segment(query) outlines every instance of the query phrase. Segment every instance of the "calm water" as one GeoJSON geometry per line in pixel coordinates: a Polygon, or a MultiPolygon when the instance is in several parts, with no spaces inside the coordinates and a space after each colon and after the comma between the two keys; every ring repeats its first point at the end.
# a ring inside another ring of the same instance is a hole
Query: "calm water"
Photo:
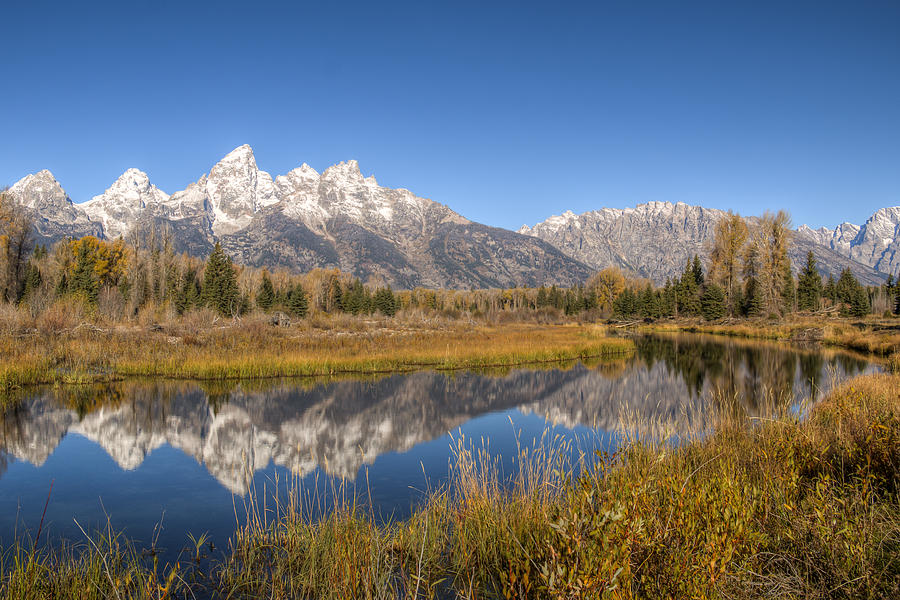
{"type": "Polygon", "coordinates": [[[504,469],[512,472],[517,443],[530,446],[547,431],[571,438],[576,448],[615,447],[618,437],[613,433],[623,421],[644,429],[679,434],[691,431],[723,396],[735,399],[752,416],[773,401],[796,407],[807,397],[817,398],[847,376],[878,370],[877,366],[848,353],[688,336],[638,338],[636,355],[628,360],[562,369],[518,369],[502,375],[415,373],[368,381],[298,381],[219,385],[140,381],[105,386],[35,391],[20,407],[3,415],[0,449],[0,545],[26,530],[35,533],[52,481],[53,486],[44,529],[54,536],[82,539],[76,521],[87,530],[107,521],[147,547],[155,536],[166,557],[174,557],[187,541],[187,532],[206,533],[221,547],[235,527],[250,487],[261,497],[289,484],[325,491],[340,485],[365,491],[380,518],[404,518],[426,488],[446,482],[453,439],[485,440],[504,469]]]}

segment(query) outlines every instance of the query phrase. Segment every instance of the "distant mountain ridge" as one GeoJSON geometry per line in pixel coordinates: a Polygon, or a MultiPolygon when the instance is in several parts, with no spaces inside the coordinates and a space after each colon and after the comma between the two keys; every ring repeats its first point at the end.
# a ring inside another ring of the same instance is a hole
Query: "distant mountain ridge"
{"type": "Polygon", "coordinates": [[[470,221],[442,204],[415,196],[410,190],[382,188],[373,177],[363,177],[356,161],[341,162],[319,173],[306,164],[275,178],[258,168],[251,148],[246,145],[234,149],[196,182],[170,196],[156,187],[144,172],[130,168],[103,193],[82,204],[74,204],[49,170],[23,178],[9,189],[13,196],[34,214],[38,241],[50,242],[69,236],[93,235],[109,239],[152,230],[167,235],[176,251],[205,256],[217,241],[238,263],[303,271],[315,268],[338,268],[363,278],[378,276],[398,288],[421,286],[450,288],[534,286],[553,283],[568,286],[584,281],[591,273],[587,266],[541,240],[470,221]]]}
{"type": "MultiPolygon", "coordinates": [[[[714,237],[715,224],[725,215],[725,211],[680,203],[650,202],[625,209],[606,208],[577,215],[568,211],[530,227],[522,226],[518,233],[533,236],[548,242],[570,256],[576,256],[593,269],[615,266],[660,284],[668,278],[680,275],[687,261],[696,254],[702,257],[707,254],[714,237]]],[[[877,269],[889,263],[866,260],[866,253],[857,245],[827,244],[824,233],[818,237],[808,234],[809,228],[800,227],[795,233],[789,254],[795,269],[801,269],[809,250],[814,251],[821,272],[838,274],[848,266],[863,283],[874,285],[883,282],[886,274],[877,269]]],[[[900,243],[900,237],[895,233],[894,244],[900,243]]],[[[900,209],[882,209],[888,211],[900,209]]]]}
{"type": "MultiPolygon", "coordinates": [[[[625,209],[606,208],[577,215],[568,211],[516,232],[475,223],[444,205],[415,195],[408,190],[381,187],[373,176],[364,177],[356,161],[341,162],[319,173],[306,163],[276,178],[258,168],[252,149],[246,145],[236,148],[185,189],[169,195],[152,184],[146,173],[129,168],[106,191],[81,204],[74,203],[47,169],[23,178],[8,190],[34,216],[36,236],[41,243],[88,235],[109,239],[154,231],[167,236],[176,251],[204,257],[218,241],[239,264],[305,271],[314,268],[338,268],[364,279],[376,275],[395,287],[477,288],[552,285],[568,286],[585,281],[592,272],[612,265],[660,284],[682,272],[685,262],[695,254],[705,255],[723,211],[680,203],[652,202],[625,209]]],[[[848,266],[864,284],[877,284],[900,269],[900,207],[880,209],[862,226],[845,223],[832,230],[798,227],[790,255],[796,269],[810,249],[814,251],[823,273],[838,273],[848,266]]]]}

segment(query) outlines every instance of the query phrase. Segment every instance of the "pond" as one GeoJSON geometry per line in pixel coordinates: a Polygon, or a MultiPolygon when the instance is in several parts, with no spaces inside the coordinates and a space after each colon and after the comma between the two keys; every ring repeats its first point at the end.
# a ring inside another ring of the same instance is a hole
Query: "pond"
{"type": "Polygon", "coordinates": [[[420,372],[367,380],[284,380],[218,383],[131,381],[107,385],[37,389],[2,417],[0,447],[0,544],[6,547],[16,538],[35,534],[46,504],[43,532],[53,538],[83,539],[81,528],[89,531],[109,523],[144,547],[154,546],[171,561],[193,535],[207,534],[221,548],[242,518],[250,490],[266,502],[297,485],[313,495],[313,510],[327,510],[327,499],[339,494],[362,496],[378,519],[404,519],[426,491],[446,483],[454,445],[462,438],[484,446],[505,473],[513,472],[519,449],[555,438],[572,443],[573,453],[615,449],[623,424],[640,434],[651,432],[681,436],[701,428],[705,417],[729,400],[749,416],[763,414],[774,404],[799,410],[805,400],[818,398],[838,382],[856,374],[881,370],[865,358],[845,352],[690,335],[636,337],[637,352],[626,360],[535,369],[520,368],[501,373],[420,372]]]}

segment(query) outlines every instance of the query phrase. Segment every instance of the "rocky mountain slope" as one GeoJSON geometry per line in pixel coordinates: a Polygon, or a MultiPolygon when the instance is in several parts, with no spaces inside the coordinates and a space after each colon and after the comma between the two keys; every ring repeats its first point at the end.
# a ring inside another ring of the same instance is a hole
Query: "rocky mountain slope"
{"type": "MultiPolygon", "coordinates": [[[[554,216],[532,227],[523,226],[518,233],[536,237],[553,245],[568,255],[584,262],[594,270],[613,265],[661,284],[668,278],[679,276],[688,260],[695,254],[706,255],[714,237],[715,224],[726,212],[682,203],[651,202],[631,208],[620,209],[606,208],[577,215],[570,211],[554,216]]],[[[884,280],[884,275],[875,270],[875,265],[861,261],[853,255],[807,235],[802,228],[794,237],[790,255],[795,268],[801,268],[810,249],[814,252],[822,272],[836,274],[848,266],[864,284],[878,284],[884,280]]]]}
{"type": "MultiPolygon", "coordinates": [[[[170,196],[153,185],[145,172],[129,169],[102,194],[82,204],[75,204],[48,170],[27,176],[10,188],[11,194],[33,214],[38,241],[45,244],[67,236],[93,235],[110,239],[156,233],[169,239],[175,249],[204,257],[218,241],[238,263],[303,271],[315,268],[339,268],[365,279],[374,275],[399,288],[425,287],[474,288],[551,284],[566,285],[582,282],[594,271],[613,265],[660,283],[680,274],[689,257],[706,254],[722,211],[680,203],[652,202],[625,209],[607,208],[578,215],[568,212],[515,232],[474,223],[444,205],[412,194],[409,190],[382,188],[372,176],[364,177],[356,161],[341,162],[320,173],[305,164],[277,178],[258,168],[252,149],[245,145],[233,150],[194,183],[170,196]]],[[[900,271],[900,207],[880,209],[862,226],[845,223],[833,230],[798,228],[790,257],[798,268],[809,250],[814,250],[823,273],[837,273],[849,266],[863,283],[879,284],[886,274],[900,271]]]]}
{"type": "Polygon", "coordinates": [[[832,230],[825,228],[814,230],[804,225],[798,228],[798,236],[829,248],[842,255],[869,266],[883,273],[890,273],[896,277],[900,271],[900,206],[879,209],[861,226],[845,222],[832,230]]]}
{"type": "Polygon", "coordinates": [[[87,235],[102,236],[102,226],[95,221],[91,220],[83,209],[74,204],[50,171],[43,170],[35,174],[28,175],[13,185],[9,190],[13,197],[30,212],[34,221],[35,233],[38,243],[48,243],[65,236],[81,237],[87,235]]]}
{"type": "Polygon", "coordinates": [[[25,178],[9,189],[15,198],[35,214],[40,242],[90,234],[110,239],[154,231],[169,238],[176,250],[205,256],[217,240],[238,263],[304,271],[314,268],[339,268],[364,279],[377,274],[396,287],[501,287],[548,284],[570,285],[586,280],[590,268],[537,238],[474,223],[443,205],[414,195],[410,190],[380,187],[374,177],[363,177],[356,161],[343,162],[319,173],[305,164],[277,178],[258,168],[251,147],[244,145],[232,151],[196,182],[170,196],[151,184],[147,174],[130,168],[107,191],[83,204],[74,204],[48,170],[25,178]]]}

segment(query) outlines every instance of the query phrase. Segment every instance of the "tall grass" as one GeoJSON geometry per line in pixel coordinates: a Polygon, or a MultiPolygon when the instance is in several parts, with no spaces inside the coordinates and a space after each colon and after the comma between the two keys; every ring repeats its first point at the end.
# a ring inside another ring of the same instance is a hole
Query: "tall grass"
{"type": "Polygon", "coordinates": [[[756,598],[761,596],[819,598],[894,598],[900,591],[900,377],[866,376],[840,388],[801,422],[793,415],[777,414],[748,426],[746,421],[725,420],[716,433],[681,446],[637,440],[618,453],[590,464],[582,458],[575,463],[586,468],[577,475],[565,443],[542,444],[520,456],[518,473],[506,484],[496,462],[461,441],[457,447],[450,487],[433,493],[409,521],[377,526],[355,500],[319,522],[302,519],[302,511],[288,510],[287,516],[263,526],[252,522],[235,537],[233,553],[218,573],[220,584],[238,597],[357,598],[433,598],[437,592],[456,598],[756,598]]]}
{"type": "Polygon", "coordinates": [[[392,329],[370,326],[358,330],[321,330],[272,327],[261,321],[246,320],[217,327],[189,327],[180,322],[170,330],[155,331],[126,329],[97,330],[92,328],[49,334],[34,331],[23,336],[0,336],[0,396],[25,385],[53,383],[78,383],[106,381],[132,376],[149,376],[215,380],[302,376],[328,376],[338,374],[373,374],[421,369],[488,369],[524,364],[627,355],[633,351],[633,344],[627,340],[606,337],[604,329],[587,326],[510,325],[499,328],[463,326],[447,329],[392,329]]]}
{"type": "Polygon", "coordinates": [[[132,597],[164,597],[186,581],[177,592],[187,597],[196,592],[224,598],[406,598],[527,599],[550,598],[896,598],[900,593],[900,375],[869,375],[850,380],[808,411],[805,420],[788,411],[747,422],[725,407],[716,431],[676,446],[664,440],[632,439],[613,455],[577,453],[565,439],[546,436],[535,445],[520,447],[513,473],[506,473],[480,442],[456,439],[449,485],[431,491],[407,521],[379,522],[366,498],[341,487],[331,489],[333,508],[323,512],[318,497],[293,487],[284,495],[252,494],[244,505],[246,522],[233,536],[228,554],[200,577],[183,567],[161,572],[139,564],[112,534],[83,553],[40,554],[30,558],[17,550],[7,551],[0,591],[11,597],[110,597],[110,582],[134,581],[132,597]],[[45,593],[27,596],[32,585],[45,593]],[[41,578],[58,582],[50,589],[41,578]]]}
{"type": "Polygon", "coordinates": [[[864,320],[833,317],[814,319],[806,317],[796,317],[792,319],[776,322],[743,319],[733,323],[708,323],[695,320],[685,320],[640,326],[641,331],[654,332],[675,332],[704,333],[744,338],[778,340],[816,341],[829,345],[886,357],[897,351],[900,346],[900,328],[894,319],[869,318],[864,320]]]}

